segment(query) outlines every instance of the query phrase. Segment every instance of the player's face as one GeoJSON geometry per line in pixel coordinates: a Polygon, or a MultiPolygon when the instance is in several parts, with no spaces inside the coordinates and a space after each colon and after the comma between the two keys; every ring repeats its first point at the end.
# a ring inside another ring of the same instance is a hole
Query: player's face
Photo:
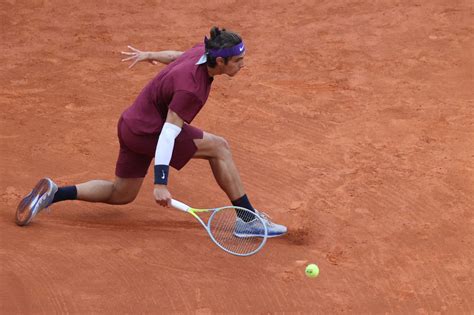
{"type": "Polygon", "coordinates": [[[244,61],[245,51],[243,54],[236,56],[231,57],[228,61],[227,65],[225,65],[225,74],[226,74],[232,77],[236,75],[240,70],[240,69],[244,67],[244,61]]]}

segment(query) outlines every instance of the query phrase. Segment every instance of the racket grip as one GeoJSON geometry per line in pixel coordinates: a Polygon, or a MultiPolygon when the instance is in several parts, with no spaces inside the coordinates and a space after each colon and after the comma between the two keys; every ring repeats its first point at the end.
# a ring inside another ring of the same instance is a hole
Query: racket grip
{"type": "Polygon", "coordinates": [[[189,212],[187,211],[191,208],[190,207],[183,203],[179,201],[172,199],[171,198],[171,203],[170,203],[172,207],[185,212],[189,212]]]}

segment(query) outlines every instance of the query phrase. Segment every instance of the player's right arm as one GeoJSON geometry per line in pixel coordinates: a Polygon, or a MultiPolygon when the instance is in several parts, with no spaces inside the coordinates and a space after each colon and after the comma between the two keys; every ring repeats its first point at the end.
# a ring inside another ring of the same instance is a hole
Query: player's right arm
{"type": "Polygon", "coordinates": [[[173,110],[168,110],[167,118],[159,137],[155,153],[154,172],[154,198],[157,203],[163,206],[168,206],[171,201],[171,195],[167,187],[169,171],[169,164],[171,160],[175,140],[181,131],[184,122],[173,110]]]}
{"type": "Polygon", "coordinates": [[[145,51],[141,51],[131,46],[126,46],[132,51],[128,52],[122,52],[123,55],[128,56],[121,61],[133,61],[128,68],[132,68],[136,63],[143,61],[147,61],[153,64],[157,64],[159,62],[164,64],[168,64],[172,62],[181,56],[184,52],[170,50],[155,52],[145,51]]]}

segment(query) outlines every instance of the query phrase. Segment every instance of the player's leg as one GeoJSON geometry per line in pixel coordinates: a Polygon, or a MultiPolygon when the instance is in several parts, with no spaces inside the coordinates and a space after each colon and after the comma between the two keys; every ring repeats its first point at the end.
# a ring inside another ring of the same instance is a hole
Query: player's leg
{"type": "Polygon", "coordinates": [[[155,136],[136,136],[120,118],[118,125],[118,134],[120,145],[119,155],[117,159],[115,173],[116,177],[114,181],[94,180],[77,185],[77,199],[90,202],[99,202],[118,205],[130,203],[135,199],[141,187],[154,154],[154,149],[157,141],[155,136]]]}
{"type": "Polygon", "coordinates": [[[77,191],[77,200],[92,202],[99,202],[108,204],[121,205],[130,203],[136,198],[144,180],[144,178],[126,178],[116,177],[114,181],[98,180],[94,180],[76,185],[77,191]]]}
{"type": "Polygon", "coordinates": [[[18,206],[16,214],[16,220],[18,225],[26,225],[43,209],[54,203],[67,200],[80,200],[90,202],[98,202],[117,205],[130,203],[136,198],[144,179],[153,156],[154,148],[156,141],[155,137],[139,137],[133,134],[120,120],[118,126],[118,130],[120,145],[120,151],[116,166],[116,177],[114,181],[100,180],[94,180],[71,186],[58,187],[50,178],[42,178],[29,194],[21,200],[18,206]],[[151,148],[149,154],[142,152],[144,148],[151,148]]]}
{"type": "MultiPolygon", "coordinates": [[[[208,160],[216,180],[221,189],[227,194],[230,200],[237,200],[245,195],[243,186],[238,172],[232,157],[230,149],[226,140],[222,138],[203,131],[187,124],[184,124],[181,132],[176,139],[172,157],[170,165],[179,171],[192,158],[204,159],[208,160]]],[[[248,203],[245,208],[253,209],[248,203]]]]}
{"type": "MultiPolygon", "coordinates": [[[[233,159],[229,144],[224,138],[205,132],[204,133],[203,138],[194,140],[198,149],[194,155],[194,158],[204,159],[208,160],[215,178],[218,184],[227,195],[231,201],[237,200],[245,195],[244,188],[238,171],[233,159]]],[[[247,204],[247,208],[252,207],[247,204]]]]}
{"type": "Polygon", "coordinates": [[[21,226],[26,225],[40,212],[54,203],[67,200],[80,200],[90,202],[99,202],[108,204],[121,205],[132,202],[136,197],[143,182],[143,178],[124,178],[116,177],[115,181],[97,180],[88,181],[88,182],[72,186],[66,186],[58,188],[56,184],[49,178],[44,178],[39,181],[30,193],[21,200],[17,208],[16,215],[16,223],[21,226]]]}
{"type": "Polygon", "coordinates": [[[94,180],[74,186],[66,186],[58,188],[56,184],[49,178],[44,178],[39,181],[30,193],[21,200],[17,208],[16,217],[17,224],[21,226],[28,224],[40,211],[54,203],[67,200],[79,200],[91,202],[99,202],[118,205],[132,202],[136,197],[143,182],[143,178],[123,178],[117,177],[114,181],[98,180],[94,180]]]}
{"type": "MultiPolygon", "coordinates": [[[[233,205],[256,211],[253,207],[244,191],[243,185],[239,173],[232,157],[230,147],[228,143],[224,138],[208,133],[204,132],[202,139],[195,139],[194,141],[197,147],[197,150],[192,158],[208,159],[210,165],[215,178],[220,187],[226,192],[233,205]]],[[[254,218],[249,217],[242,212],[237,211],[238,219],[236,227],[236,232],[241,236],[254,236],[263,235],[264,231],[254,218]]],[[[274,223],[262,212],[257,212],[267,224],[268,237],[276,237],[284,234],[288,231],[285,226],[274,223]]]]}
{"type": "Polygon", "coordinates": [[[133,133],[124,122],[121,118],[118,123],[118,135],[120,146],[119,155],[117,159],[115,173],[116,177],[114,181],[100,180],[93,180],[73,186],[61,187],[55,195],[53,203],[58,201],[75,199],[90,202],[98,202],[117,205],[130,203],[135,199],[140,189],[154,154],[154,149],[157,140],[155,136],[139,136],[133,133]]]}
{"type": "Polygon", "coordinates": [[[114,181],[94,180],[77,185],[77,199],[90,202],[100,202],[110,204],[118,205],[130,203],[135,199],[139,192],[154,154],[154,150],[157,141],[155,136],[139,136],[133,133],[121,118],[118,123],[118,135],[120,146],[119,155],[117,159],[115,173],[116,177],[114,181]]]}

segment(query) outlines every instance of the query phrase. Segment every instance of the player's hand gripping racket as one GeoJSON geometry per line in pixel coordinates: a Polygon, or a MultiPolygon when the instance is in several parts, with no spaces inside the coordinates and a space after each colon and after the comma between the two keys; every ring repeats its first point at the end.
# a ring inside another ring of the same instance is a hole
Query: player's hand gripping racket
{"type": "Polygon", "coordinates": [[[172,199],[171,206],[177,209],[188,213],[194,216],[202,225],[205,228],[213,242],[217,244],[223,250],[231,254],[239,256],[249,256],[258,252],[264,245],[268,237],[267,226],[258,213],[239,207],[229,206],[212,209],[195,209],[179,201],[172,199]],[[198,216],[198,213],[209,213],[210,215],[207,224],[198,216]]]}

